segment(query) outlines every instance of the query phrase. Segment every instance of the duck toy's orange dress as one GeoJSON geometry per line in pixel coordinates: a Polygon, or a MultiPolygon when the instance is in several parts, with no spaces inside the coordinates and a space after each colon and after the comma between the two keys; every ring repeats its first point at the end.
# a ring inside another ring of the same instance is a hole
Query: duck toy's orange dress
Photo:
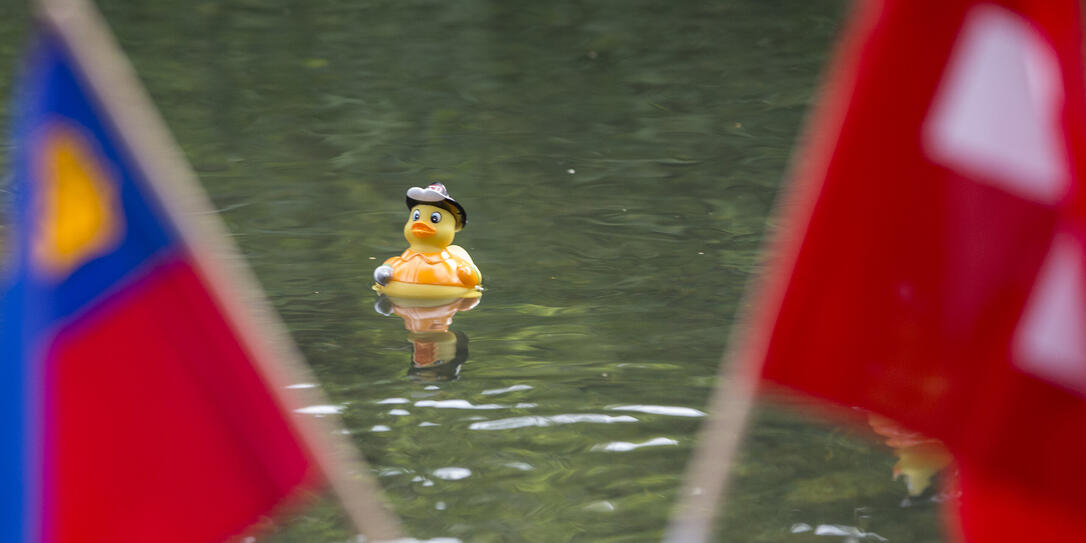
{"type": "Polygon", "coordinates": [[[406,199],[409,215],[403,231],[410,246],[400,255],[389,258],[374,271],[374,290],[395,300],[398,305],[430,305],[459,298],[480,297],[482,289],[480,272],[464,249],[451,243],[456,233],[464,227],[468,217],[462,205],[450,197],[444,184],[434,183],[425,188],[413,187],[407,191],[406,199]]]}

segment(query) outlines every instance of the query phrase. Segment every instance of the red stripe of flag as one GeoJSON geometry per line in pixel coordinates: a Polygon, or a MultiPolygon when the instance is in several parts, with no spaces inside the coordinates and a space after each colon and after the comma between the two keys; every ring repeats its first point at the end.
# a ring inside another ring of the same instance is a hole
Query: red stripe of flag
{"type": "Polygon", "coordinates": [[[49,457],[45,463],[44,514],[46,542],[139,541],[178,542],[223,540],[242,531],[252,520],[271,510],[303,483],[315,484],[320,479],[307,452],[302,449],[235,334],[189,264],[180,258],[155,265],[146,276],[59,333],[47,358],[45,436],[49,457]]]}

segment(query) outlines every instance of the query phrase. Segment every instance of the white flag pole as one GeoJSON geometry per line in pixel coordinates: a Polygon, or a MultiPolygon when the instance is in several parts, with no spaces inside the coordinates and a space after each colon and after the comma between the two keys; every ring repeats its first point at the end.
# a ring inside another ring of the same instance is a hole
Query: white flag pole
{"type": "Polygon", "coordinates": [[[712,534],[717,512],[725,506],[730,470],[735,461],[747,424],[754,400],[757,383],[756,376],[737,359],[725,355],[717,384],[710,399],[707,419],[703,426],[700,437],[686,471],[676,507],[664,537],[665,543],[706,543],[712,534]]]}

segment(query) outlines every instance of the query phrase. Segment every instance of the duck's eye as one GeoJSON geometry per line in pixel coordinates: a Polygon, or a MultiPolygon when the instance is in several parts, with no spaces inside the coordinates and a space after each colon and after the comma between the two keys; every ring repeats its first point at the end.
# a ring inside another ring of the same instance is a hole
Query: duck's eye
{"type": "Polygon", "coordinates": [[[440,213],[438,212],[433,212],[430,217],[431,222],[436,224],[440,222],[442,217],[440,213]]]}
{"type": "Polygon", "coordinates": [[[420,211],[416,209],[412,214],[412,220],[417,222],[420,218],[420,211]]]}

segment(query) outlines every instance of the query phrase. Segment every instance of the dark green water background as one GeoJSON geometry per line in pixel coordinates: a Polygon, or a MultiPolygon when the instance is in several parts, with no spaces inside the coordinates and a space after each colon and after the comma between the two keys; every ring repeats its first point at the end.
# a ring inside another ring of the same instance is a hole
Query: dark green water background
{"type": "MultiPolygon", "coordinates": [[[[413,536],[474,542],[657,541],[667,521],[744,287],[756,268],[768,216],[846,5],[836,0],[605,1],[243,0],[204,2],[102,0],[101,7],[240,247],[385,488],[387,499],[413,536]],[[470,353],[457,381],[427,382],[407,377],[411,348],[402,320],[374,313],[370,277],[376,263],[403,250],[404,191],[440,179],[470,213],[470,225],[456,237],[483,270],[487,291],[479,308],[457,315],[452,328],[470,338],[470,353]]],[[[891,479],[891,450],[845,429],[806,422],[790,410],[762,407],[745,443],[720,542],[838,542],[850,538],[799,530],[803,524],[852,526],[896,543],[941,541],[936,504],[926,498],[903,505],[905,486],[891,479]]],[[[336,510],[324,502],[273,528],[269,542],[347,541],[350,536],[336,510]]],[[[0,2],[0,69],[11,74],[29,29],[27,8],[15,0],[0,2]]],[[[7,124],[11,80],[0,77],[0,123],[7,124]]],[[[881,541],[862,533],[850,541],[881,541]]]]}

